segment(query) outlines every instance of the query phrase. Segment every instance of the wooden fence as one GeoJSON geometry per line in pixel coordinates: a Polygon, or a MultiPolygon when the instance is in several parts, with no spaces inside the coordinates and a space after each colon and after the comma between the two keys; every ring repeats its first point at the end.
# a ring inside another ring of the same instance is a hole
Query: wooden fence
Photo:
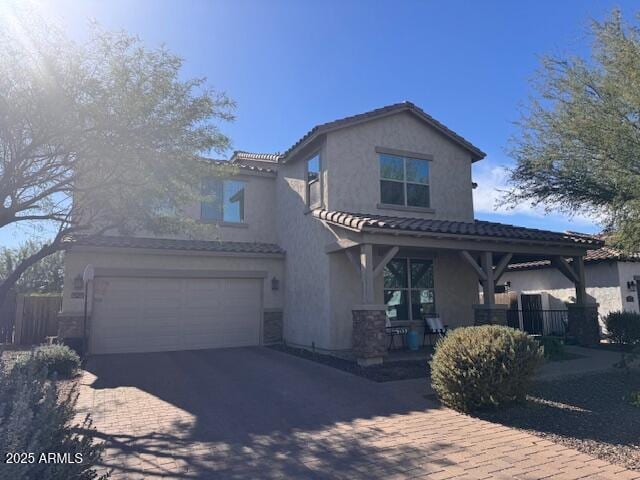
{"type": "Polygon", "coordinates": [[[62,295],[18,295],[16,308],[14,341],[13,343],[21,345],[35,345],[44,343],[47,336],[56,336],[58,331],[58,313],[61,311],[62,295]]]}
{"type": "Polygon", "coordinates": [[[16,314],[16,297],[15,292],[11,290],[4,303],[0,307],[0,343],[12,343],[13,341],[14,326],[16,314]]]}

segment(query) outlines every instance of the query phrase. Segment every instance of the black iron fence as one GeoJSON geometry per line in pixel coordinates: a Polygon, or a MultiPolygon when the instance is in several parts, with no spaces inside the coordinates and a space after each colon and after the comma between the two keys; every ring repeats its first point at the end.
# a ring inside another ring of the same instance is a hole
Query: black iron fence
{"type": "Polygon", "coordinates": [[[507,324],[514,328],[521,328],[528,333],[536,335],[546,335],[565,336],[567,328],[568,320],[567,310],[521,310],[509,309],[507,312],[507,324]]]}

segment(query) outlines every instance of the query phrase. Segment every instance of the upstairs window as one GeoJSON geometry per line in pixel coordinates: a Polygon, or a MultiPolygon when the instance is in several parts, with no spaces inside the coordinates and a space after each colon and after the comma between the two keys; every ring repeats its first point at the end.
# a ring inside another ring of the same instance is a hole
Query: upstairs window
{"type": "Polygon", "coordinates": [[[320,155],[315,155],[307,161],[306,190],[308,208],[312,208],[320,206],[322,202],[321,177],[320,155]]]}
{"type": "Polygon", "coordinates": [[[245,192],[246,182],[233,180],[209,179],[203,183],[203,194],[206,198],[201,202],[201,220],[206,221],[220,221],[236,223],[244,222],[245,216],[245,192]]]}
{"type": "Polygon", "coordinates": [[[389,205],[430,208],[429,171],[429,160],[386,154],[380,154],[379,160],[380,164],[380,181],[381,203],[389,205]]]}

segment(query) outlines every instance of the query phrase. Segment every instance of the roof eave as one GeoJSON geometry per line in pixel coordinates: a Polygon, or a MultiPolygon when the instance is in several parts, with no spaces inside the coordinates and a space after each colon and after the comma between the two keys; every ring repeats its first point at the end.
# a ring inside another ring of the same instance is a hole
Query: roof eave
{"type": "MultiPolygon", "coordinates": [[[[599,248],[599,246],[589,244],[570,241],[562,242],[557,242],[546,240],[530,240],[511,238],[507,238],[496,236],[488,236],[464,234],[457,234],[433,232],[405,230],[390,228],[379,228],[366,226],[360,228],[359,231],[365,233],[400,235],[404,235],[418,237],[441,238],[456,240],[466,240],[492,242],[498,242],[524,244],[543,246],[566,247],[574,247],[589,250],[599,248]]],[[[333,222],[329,222],[336,225],[340,225],[333,222]]]]}
{"type": "Polygon", "coordinates": [[[486,153],[465,140],[454,132],[424,113],[421,109],[410,103],[406,103],[399,106],[395,109],[375,114],[362,118],[350,120],[341,125],[317,126],[311,129],[291,150],[284,153],[279,162],[286,163],[298,153],[306,146],[321,135],[329,133],[337,130],[354,126],[407,111],[415,115],[423,121],[472,154],[472,162],[479,161],[486,157],[486,153]]]}

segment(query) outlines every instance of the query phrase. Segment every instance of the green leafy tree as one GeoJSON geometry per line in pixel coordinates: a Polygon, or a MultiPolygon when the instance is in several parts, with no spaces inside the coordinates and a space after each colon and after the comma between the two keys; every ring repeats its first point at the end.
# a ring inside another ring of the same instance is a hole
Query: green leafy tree
{"type": "MultiPolygon", "coordinates": [[[[57,251],[52,254],[40,260],[29,267],[17,281],[14,288],[17,293],[55,293],[62,292],[64,272],[64,253],[61,251],[57,251]]],[[[25,259],[30,257],[39,251],[43,247],[42,243],[32,240],[28,240],[17,248],[5,248],[0,251],[0,281],[6,278],[9,274],[15,270],[15,266],[20,264],[25,259]]]]}
{"type": "Polygon", "coordinates": [[[181,210],[199,199],[201,177],[219,174],[211,162],[203,161],[200,155],[227,150],[230,141],[219,129],[217,122],[231,120],[234,104],[223,94],[206,87],[203,79],[184,79],[181,74],[182,60],[164,48],[150,49],[133,36],[94,28],[88,41],[81,43],[71,41],[58,29],[38,20],[36,15],[18,12],[0,26],[0,229],[17,225],[37,225],[53,234],[39,249],[17,262],[0,284],[0,304],[25,271],[37,262],[63,248],[68,235],[80,233],[96,235],[106,232],[186,232],[203,228],[181,210]]]}
{"type": "Polygon", "coordinates": [[[594,21],[592,25],[592,45],[590,58],[570,58],[544,57],[534,86],[536,92],[519,122],[520,130],[513,140],[512,155],[517,165],[510,173],[514,187],[506,196],[507,203],[532,202],[570,213],[589,213],[601,218],[606,229],[615,232],[613,241],[627,250],[637,250],[640,243],[640,30],[637,25],[625,23],[616,9],[604,22],[594,21]]]}

